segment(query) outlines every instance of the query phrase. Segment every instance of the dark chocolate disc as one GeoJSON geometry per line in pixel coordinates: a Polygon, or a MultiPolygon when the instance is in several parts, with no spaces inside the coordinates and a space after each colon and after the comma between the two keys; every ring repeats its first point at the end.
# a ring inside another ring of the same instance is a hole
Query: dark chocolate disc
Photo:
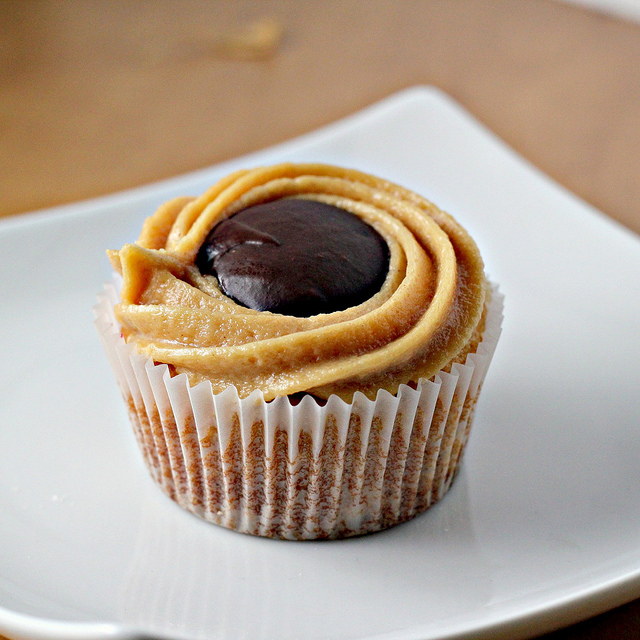
{"type": "Polygon", "coordinates": [[[311,200],[295,199],[282,199],[246,208],[215,226],[198,252],[196,264],[202,274],[217,276],[222,292],[241,305],[253,309],[300,317],[343,310],[363,302],[379,291],[387,275],[389,264],[389,251],[386,242],[372,227],[353,214],[337,207],[311,200]]]}

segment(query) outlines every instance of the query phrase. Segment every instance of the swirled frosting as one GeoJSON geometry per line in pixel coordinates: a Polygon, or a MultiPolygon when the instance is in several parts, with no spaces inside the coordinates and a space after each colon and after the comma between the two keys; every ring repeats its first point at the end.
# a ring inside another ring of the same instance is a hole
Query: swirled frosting
{"type": "Polygon", "coordinates": [[[115,269],[123,276],[121,302],[115,309],[125,339],[155,361],[168,364],[175,373],[186,373],[192,385],[208,379],[217,393],[234,384],[242,397],[259,388],[267,400],[304,391],[324,399],[335,393],[348,401],[358,389],[373,399],[380,388],[395,394],[399,385],[431,377],[456,361],[462,361],[481,337],[487,286],[478,249],[466,231],[450,216],[419,195],[392,183],[354,170],[318,164],[284,164],[234,172],[196,198],[178,198],[165,203],[145,222],[138,241],[108,254],[115,269]],[[197,255],[214,226],[245,208],[285,198],[299,198],[329,204],[354,214],[376,230],[389,247],[389,270],[380,290],[360,304],[341,310],[303,318],[247,308],[224,295],[214,275],[203,275],[196,265],[197,255]]]}

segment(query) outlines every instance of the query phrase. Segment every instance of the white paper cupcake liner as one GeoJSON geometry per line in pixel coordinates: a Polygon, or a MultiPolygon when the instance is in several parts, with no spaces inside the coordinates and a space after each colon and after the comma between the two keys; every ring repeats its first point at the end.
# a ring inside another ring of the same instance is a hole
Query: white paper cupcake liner
{"type": "Polygon", "coordinates": [[[233,386],[215,395],[209,382],[190,387],[185,373],[172,377],[167,366],[137,353],[122,337],[112,309],[118,302],[117,284],[108,283],[94,308],[95,324],[129,412],[134,432],[149,472],[165,493],[186,509],[211,522],[243,533],[289,539],[339,538],[377,531],[407,520],[427,509],[444,495],[455,477],[468,437],[479,392],[499,338],[502,319],[502,295],[494,288],[482,340],[464,364],[453,364],[450,374],[441,370],[432,380],[419,380],[415,389],[403,384],[395,396],[381,389],[373,401],[357,391],[350,405],[334,395],[322,407],[309,395],[293,406],[286,396],[267,402],[259,391],[241,399],[233,386]]]}

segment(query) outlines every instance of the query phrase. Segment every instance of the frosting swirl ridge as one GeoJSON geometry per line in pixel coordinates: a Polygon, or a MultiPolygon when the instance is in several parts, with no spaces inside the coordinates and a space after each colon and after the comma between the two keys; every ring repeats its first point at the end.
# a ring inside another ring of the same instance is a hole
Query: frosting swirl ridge
{"type": "Polygon", "coordinates": [[[186,372],[192,385],[208,379],[217,393],[234,384],[242,397],[259,388],[267,400],[304,391],[324,399],[335,393],[349,401],[357,390],[373,398],[381,387],[394,394],[401,384],[429,378],[455,361],[461,361],[480,338],[487,287],[481,258],[473,240],[455,220],[422,197],[402,187],[358,171],[326,165],[290,163],[235,172],[218,182],[199,198],[177,198],[163,205],[145,223],[138,241],[108,254],[114,267],[123,277],[120,303],[115,309],[125,339],[154,360],[169,364],[176,373],[186,372]],[[285,198],[300,198],[332,205],[356,215],[381,235],[389,247],[389,271],[380,290],[365,301],[347,309],[304,318],[245,308],[223,294],[215,276],[201,274],[195,263],[199,251],[212,229],[220,222],[245,208],[285,198]]]}

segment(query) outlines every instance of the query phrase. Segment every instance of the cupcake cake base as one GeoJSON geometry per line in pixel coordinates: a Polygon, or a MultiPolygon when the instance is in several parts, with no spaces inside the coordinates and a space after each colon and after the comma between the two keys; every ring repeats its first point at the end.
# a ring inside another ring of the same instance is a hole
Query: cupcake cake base
{"type": "Polygon", "coordinates": [[[453,364],[449,372],[441,371],[429,380],[417,380],[415,385],[401,385],[396,396],[381,389],[373,401],[356,391],[350,404],[333,395],[322,405],[308,395],[295,403],[285,396],[267,402],[258,390],[241,399],[233,386],[215,394],[207,381],[191,387],[185,374],[172,376],[169,367],[140,354],[122,338],[112,307],[118,303],[117,285],[111,282],[99,296],[94,320],[127,407],[136,438],[149,472],[165,493],[185,509],[213,523],[247,534],[294,540],[336,539],[379,531],[409,519],[429,508],[446,494],[457,472],[469,434],[480,390],[499,337],[502,318],[502,296],[493,288],[481,341],[463,364],[453,364]]]}

